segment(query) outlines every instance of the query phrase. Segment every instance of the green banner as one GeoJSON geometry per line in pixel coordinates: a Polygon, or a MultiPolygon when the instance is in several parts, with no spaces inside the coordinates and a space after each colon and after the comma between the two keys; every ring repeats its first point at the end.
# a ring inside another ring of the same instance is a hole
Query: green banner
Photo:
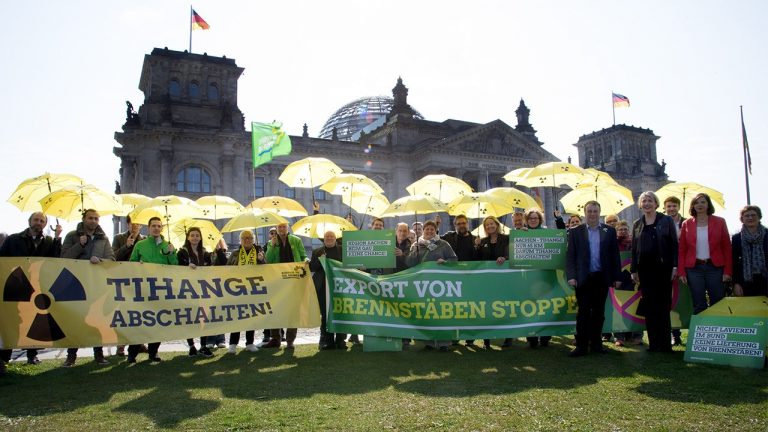
{"type": "Polygon", "coordinates": [[[421,339],[470,339],[571,334],[575,331],[576,301],[573,289],[567,285],[563,271],[522,270],[500,267],[494,262],[426,263],[392,275],[374,276],[355,269],[343,268],[338,261],[324,260],[328,291],[328,331],[387,337],[407,337],[421,339]]]}
{"type": "Polygon", "coordinates": [[[348,267],[366,269],[387,269],[396,267],[395,248],[395,230],[360,230],[358,231],[346,231],[342,239],[342,256],[344,267],[348,267]]]}
{"type": "Polygon", "coordinates": [[[510,267],[515,268],[546,269],[565,269],[567,231],[556,229],[534,229],[532,230],[514,230],[510,232],[510,243],[509,247],[510,259],[510,267]]]}
{"type": "Polygon", "coordinates": [[[712,307],[701,313],[692,317],[684,360],[692,362],[719,364],[760,369],[765,367],[766,344],[768,346],[768,332],[765,327],[768,320],[768,299],[764,297],[731,297],[722,300],[712,307]]]}

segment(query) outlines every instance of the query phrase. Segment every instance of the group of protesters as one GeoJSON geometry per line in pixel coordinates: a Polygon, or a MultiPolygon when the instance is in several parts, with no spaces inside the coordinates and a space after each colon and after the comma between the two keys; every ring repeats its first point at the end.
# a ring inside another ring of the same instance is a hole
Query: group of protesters
{"type": "MultiPolygon", "coordinates": [[[[600,223],[601,207],[597,201],[586,202],[583,215],[571,215],[565,222],[558,211],[554,213],[556,228],[568,230],[566,280],[574,289],[577,302],[576,346],[569,354],[573,357],[608,352],[602,344],[612,336],[603,334],[604,308],[609,288],[638,289],[643,293],[637,314],[645,316],[649,352],[672,352],[671,344],[681,344],[680,333],[671,330],[672,285],[676,278],[690,286],[695,315],[726,296],[726,284],[732,283],[733,295],[768,295],[766,260],[768,242],[760,208],[749,204],[740,211],[741,229],[731,238],[724,219],[713,215],[714,207],[708,194],[697,194],[691,202],[686,219],[680,212],[680,200],[670,196],[662,203],[652,191],[641,193],[637,202],[642,215],[631,225],[610,214],[600,223]],[[622,274],[619,251],[632,251],[630,275],[622,274]]],[[[251,229],[240,232],[238,248],[228,254],[225,241],[220,241],[214,251],[206,251],[202,244],[203,234],[197,227],[188,229],[183,247],[178,250],[164,238],[162,220],[156,217],[148,220],[148,237],[141,236],[141,225],[128,221],[128,230],[115,236],[111,243],[100,226],[98,210],[89,209],[84,212],[81,222],[61,240],[61,225],[52,226],[54,237],[43,235],[48,218],[40,212],[30,215],[28,228],[19,233],[8,236],[0,247],[0,256],[59,257],[88,260],[95,265],[105,260],[130,261],[196,267],[218,265],[253,265],[308,261],[320,305],[321,321],[319,349],[347,348],[347,342],[359,343],[359,336],[328,332],[325,300],[326,280],[320,256],[342,261],[341,247],[333,230],[324,233],[323,244],[308,257],[301,239],[289,233],[287,222],[271,228],[264,248],[258,245],[251,229]]],[[[465,215],[453,217],[453,230],[439,235],[440,219],[396,224],[395,269],[365,269],[373,275],[382,275],[401,271],[425,262],[492,261],[503,266],[509,259],[509,237],[496,217],[488,216],[482,221],[483,237],[470,233],[470,221],[465,215]]],[[[256,330],[245,331],[245,349],[249,351],[281,347],[284,340],[286,349],[293,349],[298,329],[265,329],[263,339],[256,344],[256,330]]],[[[236,353],[241,333],[229,334],[228,345],[220,334],[201,337],[199,351],[189,338],[189,355],[213,356],[212,347],[228,348],[227,353],[236,353]]],[[[544,215],[537,208],[513,214],[514,230],[535,230],[543,227],[544,215]]],[[[126,362],[135,363],[140,352],[147,352],[150,362],[159,362],[159,342],[129,345],[126,362]]],[[[616,335],[616,345],[642,344],[642,334],[620,333],[616,335]]],[[[448,350],[460,341],[423,341],[427,349],[448,350]]],[[[527,344],[532,348],[549,346],[550,336],[527,337],[527,344]]],[[[63,366],[72,367],[77,359],[77,348],[69,348],[63,366]]],[[[0,350],[0,373],[11,358],[11,349],[0,350]]],[[[94,362],[109,365],[101,347],[94,347],[94,362]]],[[[28,364],[39,364],[36,349],[26,349],[28,364]]],[[[373,218],[370,229],[385,229],[385,220],[373,218]]],[[[507,337],[500,346],[509,347],[514,341],[507,337]]],[[[117,355],[125,355],[125,347],[118,346],[117,355]]],[[[482,346],[490,349],[492,341],[485,339],[482,346]]],[[[474,346],[475,340],[466,340],[465,345],[474,346]]],[[[411,340],[404,340],[404,349],[410,346],[411,340]]]]}

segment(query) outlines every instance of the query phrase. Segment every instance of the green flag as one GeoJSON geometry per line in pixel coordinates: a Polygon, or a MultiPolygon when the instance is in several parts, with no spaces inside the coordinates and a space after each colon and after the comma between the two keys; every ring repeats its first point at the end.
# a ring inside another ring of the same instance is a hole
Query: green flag
{"type": "Polygon", "coordinates": [[[281,156],[290,154],[292,148],[290,138],[285,132],[280,129],[282,124],[278,122],[274,122],[271,124],[252,122],[252,146],[253,154],[252,158],[254,168],[264,164],[270,162],[274,156],[281,156]]]}

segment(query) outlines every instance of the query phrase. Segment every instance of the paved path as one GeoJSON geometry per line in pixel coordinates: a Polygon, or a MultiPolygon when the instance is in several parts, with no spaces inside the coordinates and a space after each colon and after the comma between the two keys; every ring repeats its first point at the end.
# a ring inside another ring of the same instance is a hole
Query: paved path
{"type": "MultiPolygon", "coordinates": [[[[320,329],[299,329],[295,343],[296,345],[311,344],[317,344],[319,341],[320,329]]],[[[59,360],[63,361],[67,355],[67,350],[64,348],[52,348],[48,349],[42,349],[37,353],[40,360],[59,360]]],[[[162,342],[159,349],[160,352],[188,352],[189,348],[185,340],[162,342]]],[[[14,350],[12,355],[11,362],[19,362],[24,363],[27,359],[25,350],[14,350]]],[[[89,348],[81,348],[78,352],[78,358],[82,358],[93,357],[93,350],[89,348]]],[[[104,347],[104,353],[107,357],[115,355],[116,350],[115,346],[104,347]]],[[[244,335],[241,335],[241,341],[239,345],[240,349],[245,348],[244,335]]],[[[257,344],[261,340],[262,332],[257,330],[256,337],[257,344]]],[[[199,341],[196,337],[195,342],[199,349],[199,341]]]]}

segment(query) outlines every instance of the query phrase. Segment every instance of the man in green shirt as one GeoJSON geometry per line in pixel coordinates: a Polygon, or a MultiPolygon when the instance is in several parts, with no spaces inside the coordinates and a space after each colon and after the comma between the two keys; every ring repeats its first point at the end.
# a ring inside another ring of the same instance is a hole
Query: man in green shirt
{"type": "MultiPolygon", "coordinates": [[[[162,235],[163,223],[159,217],[152,217],[149,221],[149,235],[143,240],[136,243],[131,254],[130,261],[135,262],[174,265],[178,265],[178,261],[175,249],[173,245],[165,240],[162,235]]],[[[161,360],[157,353],[161,342],[148,343],[148,353],[150,362],[160,362],[161,360]]],[[[129,345],[127,363],[136,363],[136,357],[139,351],[141,344],[129,345]]]]}

